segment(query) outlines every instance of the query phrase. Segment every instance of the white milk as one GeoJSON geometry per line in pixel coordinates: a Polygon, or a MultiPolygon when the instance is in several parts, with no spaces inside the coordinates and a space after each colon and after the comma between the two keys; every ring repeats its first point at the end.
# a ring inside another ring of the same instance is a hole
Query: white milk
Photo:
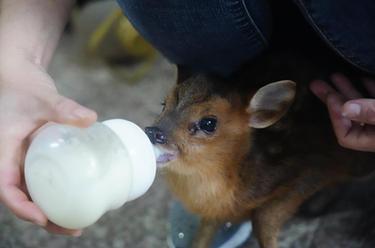
{"type": "Polygon", "coordinates": [[[70,126],[57,124],[49,124],[39,130],[34,138],[27,152],[25,163],[25,177],[28,190],[33,201],[38,205],[51,221],[60,226],[72,229],[84,228],[94,223],[108,210],[119,208],[126,202],[139,197],[145,193],[151,185],[155,177],[156,169],[156,161],[152,145],[144,131],[131,122],[117,119],[95,124],[88,128],[82,129],[70,126]]]}

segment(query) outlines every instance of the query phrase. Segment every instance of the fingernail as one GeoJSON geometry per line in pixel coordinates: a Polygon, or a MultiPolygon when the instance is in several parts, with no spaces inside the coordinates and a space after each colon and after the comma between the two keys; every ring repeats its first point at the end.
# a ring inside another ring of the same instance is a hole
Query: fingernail
{"type": "Polygon", "coordinates": [[[342,115],[345,117],[354,118],[354,117],[358,117],[361,111],[361,106],[359,104],[351,103],[349,103],[342,115]]]}
{"type": "Polygon", "coordinates": [[[78,117],[83,119],[88,117],[92,115],[93,115],[93,111],[83,108],[79,108],[75,110],[74,110],[73,114],[77,117],[78,117]]]}

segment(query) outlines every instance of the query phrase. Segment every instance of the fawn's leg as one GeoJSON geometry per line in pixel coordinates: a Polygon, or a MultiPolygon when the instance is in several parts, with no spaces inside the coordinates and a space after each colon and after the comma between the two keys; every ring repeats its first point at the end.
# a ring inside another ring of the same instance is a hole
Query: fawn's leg
{"type": "Polygon", "coordinates": [[[321,171],[310,171],[300,178],[299,183],[296,184],[290,187],[290,191],[285,194],[267,202],[263,205],[253,211],[252,216],[252,220],[254,231],[261,248],[278,248],[277,240],[279,232],[282,226],[296,211],[301,204],[308,198],[319,190],[328,185],[341,180],[346,177],[345,173],[341,174],[336,172],[332,173],[321,171]]]}
{"type": "Polygon", "coordinates": [[[290,218],[295,212],[302,203],[307,197],[306,195],[293,194],[288,196],[284,196],[283,198],[279,198],[267,203],[254,211],[252,218],[253,225],[255,234],[257,238],[261,248],[278,248],[277,240],[280,229],[286,220],[290,218]]]}
{"type": "Polygon", "coordinates": [[[205,220],[201,220],[199,228],[196,236],[193,242],[192,248],[206,248],[210,247],[210,245],[217,230],[218,230],[219,224],[219,223],[212,221],[205,220]]]}

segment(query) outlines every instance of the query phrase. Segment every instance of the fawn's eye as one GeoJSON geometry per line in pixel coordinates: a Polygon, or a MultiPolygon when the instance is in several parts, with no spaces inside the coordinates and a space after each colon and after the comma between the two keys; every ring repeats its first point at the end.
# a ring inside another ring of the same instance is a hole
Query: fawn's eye
{"type": "Polygon", "coordinates": [[[211,117],[205,117],[201,119],[198,123],[198,128],[207,134],[211,134],[215,132],[217,124],[217,118],[213,116],[209,116],[211,117]]]}

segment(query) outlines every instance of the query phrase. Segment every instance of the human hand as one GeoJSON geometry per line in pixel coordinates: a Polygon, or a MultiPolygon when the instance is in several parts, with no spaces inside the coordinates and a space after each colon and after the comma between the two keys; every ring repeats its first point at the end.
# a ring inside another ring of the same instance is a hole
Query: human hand
{"type": "MultiPolygon", "coordinates": [[[[310,85],[311,91],[322,101],[327,105],[332,124],[339,144],[344,147],[355,150],[371,152],[375,152],[375,99],[371,98],[364,98],[353,86],[350,80],[342,74],[332,74],[331,79],[337,90],[333,89],[329,84],[324,81],[318,80],[313,81],[310,85]]],[[[368,79],[364,79],[363,82],[371,97],[375,97],[375,80],[368,79]]]]}
{"type": "Polygon", "coordinates": [[[0,203],[2,203],[21,219],[32,222],[45,228],[47,231],[60,234],[79,236],[81,232],[80,230],[68,230],[51,223],[38,207],[31,201],[26,190],[23,172],[23,164],[29,135],[42,125],[48,121],[85,127],[93,123],[97,117],[95,112],[79,105],[79,104],[58,94],[54,82],[42,68],[26,60],[22,60],[9,66],[1,63],[0,74],[0,203]]]}

